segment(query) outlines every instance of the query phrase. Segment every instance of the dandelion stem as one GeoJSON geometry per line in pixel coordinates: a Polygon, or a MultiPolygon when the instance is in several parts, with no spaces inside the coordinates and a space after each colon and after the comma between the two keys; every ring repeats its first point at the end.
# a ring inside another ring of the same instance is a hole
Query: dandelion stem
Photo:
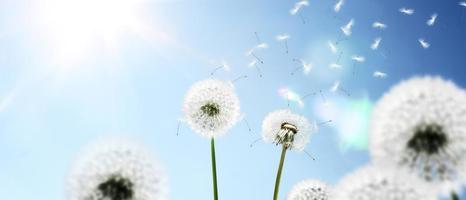
{"type": "Polygon", "coordinates": [[[457,192],[452,192],[451,195],[451,200],[459,200],[459,198],[457,194],[455,193],[457,192]]]}
{"type": "Polygon", "coordinates": [[[215,149],[215,145],[214,138],[212,138],[211,141],[211,153],[212,165],[213,183],[213,188],[214,200],[218,200],[218,196],[217,181],[216,164],[215,149]]]}
{"type": "Polygon", "coordinates": [[[277,200],[278,199],[278,195],[280,183],[282,171],[287,149],[285,145],[283,145],[281,155],[279,166],[277,173],[275,184],[273,200],[277,200]]]}

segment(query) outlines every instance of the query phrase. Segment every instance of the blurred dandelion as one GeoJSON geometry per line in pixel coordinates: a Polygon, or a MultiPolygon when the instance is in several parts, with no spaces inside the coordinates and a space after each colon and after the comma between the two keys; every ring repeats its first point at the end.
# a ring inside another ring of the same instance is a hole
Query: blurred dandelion
{"type": "Polygon", "coordinates": [[[369,166],[365,166],[348,175],[342,179],[335,189],[335,199],[342,200],[422,200],[436,200],[436,196],[416,177],[402,170],[396,170],[395,168],[370,165],[369,166]]]}
{"type": "Polygon", "coordinates": [[[428,21],[425,23],[429,26],[433,26],[435,23],[438,16],[439,15],[435,13],[433,14],[432,14],[428,21]]]}
{"type": "Polygon", "coordinates": [[[288,192],[287,200],[330,200],[331,193],[330,192],[330,188],[324,183],[320,181],[316,180],[305,180],[295,184],[289,193],[288,192]]]}
{"type": "Polygon", "coordinates": [[[282,171],[286,153],[287,150],[292,150],[303,151],[306,145],[309,141],[310,135],[314,130],[315,126],[311,126],[308,120],[303,116],[298,115],[293,113],[287,109],[279,110],[269,113],[265,118],[262,124],[262,139],[267,142],[273,143],[277,145],[281,145],[282,149],[280,161],[277,173],[274,191],[274,195],[273,199],[277,200],[282,171]]]}
{"type": "Polygon", "coordinates": [[[400,167],[409,169],[427,182],[439,189],[442,194],[452,193],[456,196],[457,187],[466,181],[466,146],[464,142],[466,138],[466,93],[451,82],[438,77],[425,76],[409,79],[392,88],[377,104],[374,109],[370,129],[370,153],[376,162],[386,161],[395,164],[400,167]]]}
{"type": "Polygon", "coordinates": [[[67,190],[68,200],[156,200],[160,200],[167,199],[168,188],[167,179],[165,175],[162,171],[158,162],[152,158],[152,156],[138,143],[121,138],[113,138],[105,140],[100,140],[94,143],[84,150],[72,167],[68,180],[67,190]]]}
{"type": "Polygon", "coordinates": [[[380,78],[384,78],[388,76],[386,73],[380,71],[376,71],[373,73],[373,77],[380,78]]]}
{"type": "Polygon", "coordinates": [[[376,37],[371,45],[371,49],[373,50],[377,50],[378,49],[380,44],[382,40],[382,39],[381,37],[377,37],[377,39],[376,37]]]}
{"type": "Polygon", "coordinates": [[[301,0],[297,2],[296,2],[294,6],[290,11],[291,16],[292,15],[296,15],[304,6],[309,6],[309,2],[306,0],[301,0]]]}
{"type": "Polygon", "coordinates": [[[213,178],[214,200],[218,199],[215,151],[215,144],[214,139],[222,135],[240,120],[240,111],[239,100],[235,92],[233,83],[210,79],[209,79],[207,80],[199,81],[192,86],[186,95],[183,107],[186,121],[193,130],[203,136],[211,139],[211,148],[212,166],[213,178]]]}

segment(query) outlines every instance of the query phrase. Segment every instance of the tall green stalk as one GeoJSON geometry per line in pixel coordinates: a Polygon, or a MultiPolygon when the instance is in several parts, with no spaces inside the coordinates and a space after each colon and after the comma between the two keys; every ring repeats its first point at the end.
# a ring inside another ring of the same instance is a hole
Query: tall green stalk
{"type": "Polygon", "coordinates": [[[455,193],[457,192],[451,192],[451,200],[459,200],[459,196],[455,193]]]}
{"type": "Polygon", "coordinates": [[[280,185],[281,176],[283,168],[284,160],[285,160],[286,152],[287,149],[284,144],[282,148],[281,156],[277,173],[275,184],[273,200],[277,200],[278,198],[279,189],[280,185]]]}
{"type": "Polygon", "coordinates": [[[212,138],[211,141],[211,155],[212,165],[213,183],[213,190],[214,200],[218,200],[218,194],[217,179],[216,164],[215,149],[215,145],[214,138],[212,138]]]}

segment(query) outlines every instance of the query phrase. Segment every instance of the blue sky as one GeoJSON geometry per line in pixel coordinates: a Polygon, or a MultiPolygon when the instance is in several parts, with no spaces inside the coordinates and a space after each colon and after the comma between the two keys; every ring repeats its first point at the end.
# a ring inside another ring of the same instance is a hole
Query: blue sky
{"type": "Polygon", "coordinates": [[[1,196],[5,199],[20,199],[57,200],[64,199],[64,182],[71,162],[80,148],[88,142],[105,135],[128,135],[146,142],[164,165],[170,178],[171,199],[210,199],[211,191],[209,141],[201,137],[182,124],[178,137],[176,132],[185,93],[191,84],[210,77],[211,71],[225,61],[232,67],[230,71],[220,70],[215,73],[214,78],[232,80],[245,74],[249,77],[235,82],[243,113],[253,131],[249,132],[246,123],[240,122],[227,135],[217,140],[217,148],[220,195],[221,199],[266,199],[271,197],[280,150],[276,146],[259,142],[251,148],[250,143],[259,137],[262,120],[268,112],[287,107],[287,101],[278,94],[279,89],[286,88],[302,96],[306,94],[322,90],[327,106],[320,95],[305,98],[302,108],[295,102],[290,102],[290,108],[316,122],[334,121],[321,127],[305,149],[318,159],[314,162],[303,153],[291,152],[287,155],[282,182],[281,197],[298,181],[310,178],[320,179],[334,185],[343,176],[370,161],[366,147],[366,131],[372,104],[393,85],[402,80],[417,75],[439,75],[452,80],[461,87],[466,88],[466,8],[459,6],[457,0],[347,0],[339,13],[333,12],[334,1],[310,0],[310,7],[304,7],[300,12],[306,23],[298,16],[288,14],[296,1],[286,0],[231,1],[139,0],[133,2],[100,0],[93,1],[53,0],[0,0],[0,180],[1,196]],[[342,52],[340,70],[329,69],[328,65],[339,58],[328,49],[327,42],[345,38],[339,29],[351,19],[355,21],[352,35],[337,45],[342,52]],[[245,55],[246,51],[258,43],[255,33],[270,47],[256,53],[265,62],[259,66],[264,76],[260,77],[255,69],[247,66],[254,59],[245,55]],[[292,59],[297,58],[313,64],[312,72],[290,74],[299,64],[292,59]],[[292,37],[288,40],[289,54],[285,53],[284,44],[276,41],[275,35],[287,33],[292,37]],[[334,81],[340,81],[341,87],[352,96],[347,96],[341,92],[333,93],[329,91],[334,81]],[[354,76],[352,55],[360,55],[366,57],[366,62],[357,64],[354,76]],[[397,11],[401,6],[415,9],[414,15],[406,16],[397,11]],[[389,26],[385,31],[371,28],[374,21],[384,22],[389,26]],[[430,28],[425,23],[434,12],[438,14],[437,23],[430,28]],[[369,49],[375,37],[382,37],[379,50],[369,49]],[[417,41],[424,37],[432,46],[424,50],[417,41]],[[384,79],[372,77],[373,71],[382,71],[389,75],[384,79]]]}

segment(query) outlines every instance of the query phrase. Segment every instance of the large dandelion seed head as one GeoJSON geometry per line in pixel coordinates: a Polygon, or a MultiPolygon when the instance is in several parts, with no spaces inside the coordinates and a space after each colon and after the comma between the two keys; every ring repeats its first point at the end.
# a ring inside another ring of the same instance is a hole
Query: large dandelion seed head
{"type": "Polygon", "coordinates": [[[278,145],[284,145],[288,149],[294,149],[299,151],[304,150],[305,145],[309,142],[310,134],[315,129],[304,116],[301,116],[293,113],[287,109],[285,110],[279,110],[272,112],[267,115],[263,121],[262,126],[262,137],[264,141],[274,143],[278,145]]]}
{"type": "Polygon", "coordinates": [[[167,179],[165,175],[160,168],[158,163],[151,157],[149,153],[142,149],[140,144],[121,139],[112,138],[107,140],[101,140],[89,146],[81,155],[77,160],[72,167],[71,172],[68,178],[67,193],[68,200],[163,200],[167,199],[168,188],[167,179]]]}
{"type": "Polygon", "coordinates": [[[370,165],[361,168],[343,178],[335,189],[335,199],[342,200],[422,200],[437,200],[436,195],[431,192],[419,178],[402,170],[398,170],[391,168],[370,165]]]}
{"type": "Polygon", "coordinates": [[[223,134],[235,124],[240,119],[240,109],[239,100],[235,92],[234,87],[230,82],[219,81],[219,80],[208,79],[208,80],[199,81],[192,86],[185,97],[184,106],[184,110],[185,120],[194,131],[206,137],[212,138],[223,134]]]}
{"type": "Polygon", "coordinates": [[[428,77],[410,78],[391,89],[376,105],[373,113],[370,131],[370,152],[376,162],[387,161],[411,170],[428,182],[433,184],[444,192],[450,192],[455,189],[466,180],[466,131],[466,93],[452,82],[443,80],[439,77],[428,77]]]}
{"type": "Polygon", "coordinates": [[[288,192],[287,200],[330,200],[330,188],[324,183],[320,181],[316,180],[305,180],[295,184],[289,193],[288,192]]]}

